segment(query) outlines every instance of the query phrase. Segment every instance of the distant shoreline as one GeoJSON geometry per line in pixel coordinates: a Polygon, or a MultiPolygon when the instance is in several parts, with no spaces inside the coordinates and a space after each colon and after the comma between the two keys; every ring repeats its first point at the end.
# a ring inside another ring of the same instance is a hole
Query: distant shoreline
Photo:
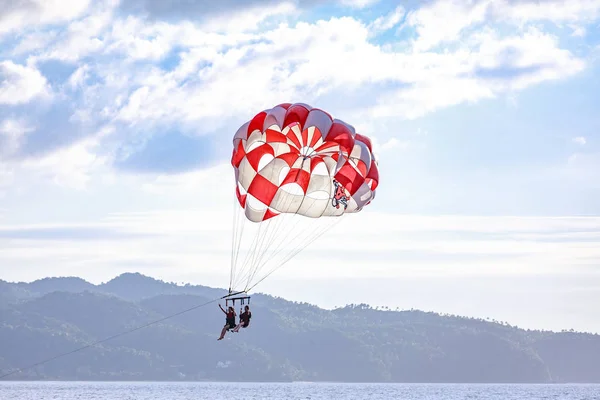
{"type": "Polygon", "coordinates": [[[0,380],[0,384],[15,383],[74,384],[138,384],[142,385],[147,384],[216,384],[224,385],[237,384],[253,384],[276,385],[378,385],[395,385],[428,386],[432,385],[441,386],[458,386],[462,385],[475,386],[600,386],[600,382],[550,382],[546,383],[534,382],[367,382],[325,381],[214,381],[210,380],[206,381],[180,380],[182,381],[150,380],[45,380],[0,380]]]}

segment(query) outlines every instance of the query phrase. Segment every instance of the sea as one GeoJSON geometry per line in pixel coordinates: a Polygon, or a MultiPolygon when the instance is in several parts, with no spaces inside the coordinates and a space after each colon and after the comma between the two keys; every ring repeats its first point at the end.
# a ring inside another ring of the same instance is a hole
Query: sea
{"type": "Polygon", "coordinates": [[[600,399],[600,385],[582,384],[406,384],[322,383],[301,382],[295,383],[238,383],[208,382],[20,382],[0,382],[0,400],[203,400],[231,400],[235,399],[254,400],[456,400],[589,400],[600,399]]]}

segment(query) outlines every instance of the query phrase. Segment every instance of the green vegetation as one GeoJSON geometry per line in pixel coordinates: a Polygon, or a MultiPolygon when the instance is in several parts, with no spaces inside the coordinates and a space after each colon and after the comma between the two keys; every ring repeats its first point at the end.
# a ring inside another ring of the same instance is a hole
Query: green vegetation
{"type": "MultiPolygon", "coordinates": [[[[600,382],[600,336],[573,332],[550,332],[525,330],[503,323],[410,310],[404,311],[378,310],[363,304],[351,305],[331,311],[321,309],[309,304],[291,302],[258,293],[252,297],[252,326],[236,334],[228,333],[224,341],[216,341],[225,318],[215,303],[98,345],[13,375],[7,379],[86,380],[177,380],[286,381],[290,380],[384,382],[600,382]]],[[[162,282],[139,274],[124,274],[104,284],[96,286],[77,278],[50,278],[30,283],[10,283],[0,281],[0,372],[4,373],[77,348],[209,301],[225,293],[219,289],[162,282]]]]}

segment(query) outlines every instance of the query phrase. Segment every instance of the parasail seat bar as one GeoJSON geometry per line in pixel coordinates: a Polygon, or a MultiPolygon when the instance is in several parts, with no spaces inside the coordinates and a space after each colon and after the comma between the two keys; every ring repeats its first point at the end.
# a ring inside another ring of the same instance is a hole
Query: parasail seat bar
{"type": "Polygon", "coordinates": [[[230,293],[227,297],[226,295],[225,300],[226,306],[229,306],[229,301],[234,307],[237,299],[238,300],[239,300],[241,305],[245,304],[247,299],[247,304],[251,304],[250,303],[251,296],[247,295],[247,293],[245,292],[239,292],[235,293],[230,293]]]}

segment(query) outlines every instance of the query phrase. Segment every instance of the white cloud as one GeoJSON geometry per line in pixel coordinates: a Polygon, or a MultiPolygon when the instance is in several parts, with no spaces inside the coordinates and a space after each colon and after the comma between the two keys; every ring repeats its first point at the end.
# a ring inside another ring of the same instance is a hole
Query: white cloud
{"type": "Polygon", "coordinates": [[[76,69],[71,75],[68,80],[68,84],[71,89],[76,89],[84,86],[86,80],[89,76],[90,67],[86,63],[76,69]]]}
{"type": "Polygon", "coordinates": [[[542,32],[532,27],[519,37],[498,38],[493,35],[482,35],[480,50],[482,54],[480,67],[489,68],[504,67],[508,69],[514,68],[519,72],[531,67],[536,69],[534,73],[522,73],[511,79],[506,83],[498,84],[510,89],[521,89],[544,81],[565,78],[581,72],[585,67],[585,62],[575,56],[570,51],[560,48],[557,37],[542,32]]]}
{"type": "Polygon", "coordinates": [[[600,0],[552,0],[541,2],[537,1],[483,0],[477,1],[439,0],[408,13],[407,17],[406,26],[414,27],[419,35],[415,42],[415,48],[422,51],[430,49],[440,44],[459,40],[468,28],[488,22],[502,22],[522,26],[530,22],[543,21],[548,21],[556,23],[571,22],[590,22],[596,20],[600,12],[600,0]]]}
{"type": "Polygon", "coordinates": [[[377,4],[381,0],[339,0],[340,4],[345,6],[362,9],[363,8],[371,6],[377,4]]]}
{"type": "Polygon", "coordinates": [[[286,15],[295,10],[293,3],[283,3],[276,7],[263,9],[256,18],[247,18],[247,10],[231,16],[232,26],[224,26],[217,20],[197,25],[186,22],[176,24],[146,20],[131,16],[119,19],[114,12],[115,2],[105,2],[96,6],[83,18],[70,24],[68,30],[40,54],[30,57],[30,62],[52,58],[73,62],[85,56],[92,56],[73,73],[68,82],[70,89],[83,89],[85,101],[79,104],[75,119],[90,121],[99,117],[122,121],[131,125],[152,127],[155,122],[181,124],[199,133],[208,132],[242,121],[258,110],[277,103],[300,98],[312,104],[323,96],[347,97],[348,91],[362,91],[366,87],[391,83],[400,89],[381,89],[377,95],[350,105],[338,100],[328,110],[334,113],[342,110],[364,120],[384,117],[401,118],[416,118],[445,107],[492,98],[502,93],[518,90],[546,80],[568,77],[582,69],[585,64],[568,51],[561,49],[556,39],[531,28],[523,35],[503,36],[490,30],[472,35],[455,50],[438,53],[427,51],[432,46],[419,44],[437,42],[426,26],[445,26],[444,37],[452,40],[452,31],[461,32],[460,26],[471,24],[485,14],[480,8],[487,7],[485,2],[472,7],[445,2],[433,4],[411,13],[409,24],[415,25],[420,36],[412,50],[391,50],[390,46],[371,43],[372,32],[390,29],[398,24],[405,14],[402,6],[366,25],[348,16],[313,23],[299,22],[295,26],[260,24],[274,15],[286,15]],[[475,75],[477,68],[532,68],[529,73],[503,79],[482,78],[475,75]],[[178,48],[180,62],[174,70],[166,71],[153,64],[172,54],[178,48]],[[505,54],[511,47],[520,54],[507,64],[505,54]],[[84,85],[91,77],[100,78],[100,82],[89,86],[84,85]],[[443,23],[438,19],[440,9],[450,19],[443,23]]]}
{"type": "Polygon", "coordinates": [[[556,23],[569,22],[590,22],[596,20],[600,14],[600,1],[596,0],[551,0],[542,2],[536,1],[518,1],[514,2],[507,0],[491,1],[492,7],[492,13],[495,17],[504,21],[510,21],[521,24],[526,22],[548,20],[556,23]]]}
{"type": "MultiPolygon", "coordinates": [[[[13,182],[14,175],[12,170],[10,166],[0,161],[0,199],[5,194],[5,190],[10,187],[13,182]]],[[[0,218],[2,217],[2,213],[0,210],[0,218]]]]}
{"type": "Polygon", "coordinates": [[[12,154],[19,149],[22,140],[26,133],[33,131],[34,128],[28,125],[26,121],[22,120],[7,119],[0,122],[0,156],[4,155],[5,156],[12,154]]]}
{"type": "Polygon", "coordinates": [[[477,2],[451,1],[442,1],[440,0],[408,13],[406,20],[406,26],[414,27],[418,35],[418,39],[415,40],[414,47],[416,51],[426,51],[441,43],[448,42],[452,42],[458,40],[462,31],[472,25],[484,21],[486,17],[486,11],[489,2],[485,1],[477,2]]]}
{"type": "MultiPolygon", "coordinates": [[[[294,2],[288,1],[265,7],[251,7],[240,11],[230,10],[226,13],[215,17],[202,23],[202,29],[212,32],[224,32],[229,33],[255,31],[264,29],[262,25],[264,21],[271,17],[289,15],[299,11],[294,2]]],[[[361,1],[373,1],[371,0],[358,0],[361,1]]]]}
{"type": "Polygon", "coordinates": [[[398,25],[406,13],[404,7],[398,5],[393,11],[388,14],[384,16],[379,17],[369,24],[369,29],[375,33],[388,30],[398,25]]]}
{"type": "MultiPolygon", "coordinates": [[[[445,39],[488,16],[481,8],[493,7],[495,16],[517,15],[521,18],[539,18],[523,3],[490,2],[464,3],[437,2],[410,13],[408,22],[416,27],[420,36],[412,50],[371,42],[373,31],[392,29],[406,14],[401,6],[367,24],[348,17],[278,26],[260,23],[275,15],[286,15],[296,10],[291,2],[259,11],[259,18],[247,18],[247,10],[232,16],[233,26],[221,26],[218,19],[197,25],[187,22],[177,24],[144,20],[134,16],[118,17],[115,0],[95,4],[84,16],[81,10],[70,10],[66,18],[82,17],[68,25],[64,33],[48,32],[54,43],[31,57],[26,67],[6,60],[0,68],[11,71],[12,77],[0,88],[0,102],[23,103],[49,92],[45,79],[33,66],[36,60],[54,59],[75,62],[87,55],[85,63],[79,63],[67,82],[70,90],[83,90],[83,96],[70,120],[90,122],[102,118],[138,126],[141,135],[159,123],[178,123],[198,133],[209,132],[219,128],[233,129],[258,110],[289,99],[299,99],[317,105],[322,97],[333,96],[338,99],[327,109],[336,115],[343,110],[349,121],[371,136],[381,131],[382,150],[409,143],[387,129],[375,129],[373,121],[384,118],[416,118],[445,107],[492,98],[504,93],[516,91],[546,80],[568,77],[584,68],[584,62],[562,48],[556,38],[535,29],[528,29],[522,34],[505,35],[490,29],[470,35],[454,49],[439,53],[427,50],[440,38],[429,37],[429,26],[445,26],[445,39]],[[501,78],[481,77],[476,74],[482,67],[489,70],[520,69],[531,72],[501,78]],[[179,64],[171,72],[154,65],[174,50],[178,49],[179,64]],[[366,95],[349,103],[349,93],[368,93],[371,85],[381,86],[374,96],[366,95]],[[507,59],[508,50],[514,53],[507,59]]],[[[101,148],[77,145],[27,165],[27,169],[42,168],[43,173],[56,172],[55,176],[80,175],[74,181],[79,188],[90,174],[107,160],[95,153],[101,148]]],[[[574,2],[566,9],[556,3],[572,17],[564,18],[576,24],[578,15],[584,20],[596,8],[590,3],[574,2]]],[[[110,135],[125,137],[126,133],[112,126],[110,135]]],[[[547,18],[558,18],[560,13],[544,11],[547,18]]],[[[101,154],[111,153],[106,148],[101,154]]]]}
{"type": "Polygon", "coordinates": [[[0,104],[15,105],[27,103],[38,97],[46,97],[50,96],[50,89],[44,76],[38,70],[33,67],[21,65],[15,63],[9,60],[0,62],[0,76],[3,80],[0,80],[0,104]]]}
{"type": "Polygon", "coordinates": [[[74,62],[79,60],[86,55],[97,54],[101,54],[105,48],[105,38],[103,37],[113,21],[114,15],[114,9],[117,4],[113,1],[104,1],[94,5],[89,14],[85,15],[82,19],[74,21],[68,25],[67,29],[63,32],[55,35],[55,38],[51,44],[44,46],[43,51],[40,47],[40,53],[30,56],[30,62],[35,62],[43,60],[54,59],[69,62],[74,62]]]}
{"type": "Polygon", "coordinates": [[[582,136],[579,136],[574,138],[573,137],[572,141],[577,144],[581,145],[585,145],[587,142],[586,138],[582,136]]]}
{"type": "Polygon", "coordinates": [[[110,40],[104,51],[109,54],[126,54],[129,59],[134,60],[139,60],[146,59],[155,61],[166,55],[171,48],[177,41],[176,35],[181,31],[175,26],[159,23],[155,25],[149,25],[141,19],[130,17],[125,20],[119,20],[111,27],[110,36],[110,40]]]}
{"type": "Polygon", "coordinates": [[[542,33],[535,29],[531,29],[521,36],[499,37],[493,32],[480,33],[472,38],[475,50],[462,49],[456,52],[437,55],[428,54],[428,66],[419,63],[420,59],[426,60],[425,56],[414,56],[415,68],[419,67],[428,72],[428,76],[415,76],[415,85],[407,90],[403,88],[381,96],[376,105],[367,111],[375,116],[404,116],[408,118],[417,118],[442,108],[462,103],[494,98],[500,94],[522,89],[541,82],[569,77],[583,70],[586,64],[567,50],[559,48],[555,37],[542,33]],[[492,72],[488,75],[478,76],[482,69],[492,72]]]}
{"type": "Polygon", "coordinates": [[[68,21],[77,17],[87,10],[91,0],[33,0],[18,2],[8,0],[0,2],[0,32],[0,36],[5,33],[22,29],[26,29],[38,25],[57,23],[68,21]]]}
{"type": "Polygon", "coordinates": [[[374,154],[377,156],[390,150],[395,149],[407,149],[410,145],[410,140],[400,140],[396,137],[392,137],[388,139],[381,144],[379,140],[376,136],[371,136],[370,138],[372,142],[374,154]]]}
{"type": "Polygon", "coordinates": [[[282,25],[270,31],[227,38],[208,34],[185,25],[178,27],[165,24],[151,25],[132,19],[115,24],[111,35],[116,41],[109,45],[109,50],[123,52],[125,43],[131,45],[127,52],[131,58],[158,58],[167,53],[174,44],[183,44],[182,37],[191,48],[181,52],[182,62],[174,71],[166,72],[157,68],[137,68],[135,72],[121,69],[129,64],[104,66],[99,73],[108,77],[120,72],[120,78],[112,81],[120,85],[113,88],[120,93],[115,98],[128,97],[124,103],[109,108],[115,117],[129,123],[154,120],[187,122],[196,124],[206,131],[217,129],[231,116],[240,115],[246,118],[255,110],[293,98],[302,98],[309,103],[323,95],[357,89],[366,83],[392,82],[408,85],[394,91],[384,90],[374,102],[381,104],[368,112],[372,117],[387,116],[415,118],[440,108],[493,97],[502,92],[521,89],[543,81],[571,76],[584,68],[584,63],[568,51],[559,48],[555,38],[532,29],[521,36],[503,37],[491,32],[474,36],[461,48],[454,52],[438,53],[413,53],[391,52],[369,42],[370,34],[368,27],[351,18],[334,18],[314,24],[299,23],[295,26],[282,25]],[[481,67],[531,69],[529,72],[502,79],[481,78],[473,74],[481,67]],[[507,61],[505,55],[511,48],[519,55],[507,61]],[[135,89],[128,94],[128,89],[134,85],[135,89]],[[227,49],[222,46],[229,40],[227,49]]]}
{"type": "Polygon", "coordinates": [[[97,167],[105,165],[106,158],[96,153],[94,149],[97,144],[96,137],[78,142],[42,157],[26,159],[22,164],[24,171],[31,171],[43,181],[49,180],[60,186],[73,189],[84,189],[90,179],[90,175],[97,167]]]}
{"type": "Polygon", "coordinates": [[[571,27],[573,30],[571,36],[576,37],[585,37],[585,36],[587,32],[585,28],[580,26],[571,26],[571,27]]]}
{"type": "MultiPolygon", "coordinates": [[[[348,217],[275,273],[278,278],[294,279],[309,276],[316,280],[347,277],[358,278],[391,278],[429,276],[514,276],[544,273],[568,274],[573,268],[597,265],[600,260],[600,217],[537,217],[533,218],[461,216],[408,216],[384,214],[370,211],[348,217]],[[364,237],[377,239],[365,244],[364,237]],[[364,262],[369,262],[369,268],[364,268],[364,262]],[[346,260],[338,264],[337,259],[346,260]]],[[[40,239],[10,239],[13,245],[0,251],[0,263],[21,266],[34,272],[36,266],[46,262],[56,265],[54,275],[82,267],[77,274],[97,281],[128,269],[123,263],[153,261],[148,270],[178,281],[184,276],[199,280],[208,277],[213,285],[224,286],[228,283],[231,251],[231,213],[230,202],[220,200],[222,194],[217,194],[216,200],[199,197],[198,208],[114,214],[90,224],[62,225],[3,225],[3,231],[17,230],[69,228],[116,228],[126,236],[98,238],[92,241],[40,239]],[[111,269],[96,267],[112,265],[111,269]],[[150,235],[141,238],[137,234],[150,235]]],[[[244,231],[245,247],[253,239],[251,231],[244,231]]],[[[206,186],[214,177],[207,176],[196,179],[206,186]]],[[[142,263],[138,270],[145,271],[142,263]]]]}
{"type": "Polygon", "coordinates": [[[587,187],[592,188],[600,188],[600,153],[577,153],[573,154],[568,158],[567,163],[563,171],[566,177],[573,182],[577,181],[586,183],[587,187]]]}
{"type": "Polygon", "coordinates": [[[383,151],[385,151],[402,146],[404,144],[399,141],[399,140],[395,138],[391,138],[386,142],[381,145],[380,148],[383,151]]]}
{"type": "Polygon", "coordinates": [[[57,31],[35,31],[30,33],[23,35],[19,43],[12,49],[11,54],[13,56],[19,56],[34,52],[44,48],[48,46],[56,39],[57,35],[57,31]]]}

